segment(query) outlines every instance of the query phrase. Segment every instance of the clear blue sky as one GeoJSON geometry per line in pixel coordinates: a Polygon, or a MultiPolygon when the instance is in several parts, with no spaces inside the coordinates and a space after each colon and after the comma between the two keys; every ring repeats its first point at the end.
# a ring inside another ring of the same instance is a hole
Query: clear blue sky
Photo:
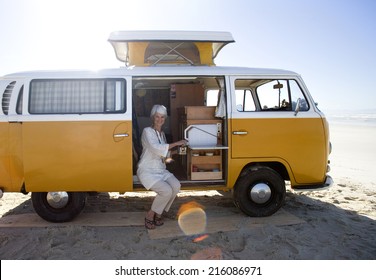
{"type": "Polygon", "coordinates": [[[226,46],[219,54],[216,60],[216,65],[278,68],[291,70],[301,74],[314,98],[322,110],[340,109],[376,109],[376,70],[376,0],[370,0],[215,0],[101,0],[0,0],[0,75],[26,70],[55,69],[96,69],[122,66],[121,62],[116,60],[112,47],[107,41],[110,32],[118,30],[190,30],[231,31],[237,43],[226,46]]]}

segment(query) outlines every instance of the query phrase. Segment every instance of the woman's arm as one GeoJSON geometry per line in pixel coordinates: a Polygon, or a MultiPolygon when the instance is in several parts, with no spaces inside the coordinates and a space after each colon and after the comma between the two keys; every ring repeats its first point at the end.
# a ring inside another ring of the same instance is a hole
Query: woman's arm
{"type": "Polygon", "coordinates": [[[185,140],[182,140],[169,144],[169,150],[173,149],[174,148],[179,146],[183,146],[187,144],[187,141],[185,140]]]}

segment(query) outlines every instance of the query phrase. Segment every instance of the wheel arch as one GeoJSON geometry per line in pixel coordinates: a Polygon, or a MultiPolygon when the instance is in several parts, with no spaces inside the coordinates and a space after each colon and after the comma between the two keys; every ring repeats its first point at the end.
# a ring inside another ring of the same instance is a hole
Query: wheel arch
{"type": "Polygon", "coordinates": [[[285,164],[281,162],[277,161],[258,161],[256,162],[251,162],[245,165],[241,171],[238,178],[237,179],[235,185],[236,187],[238,181],[241,177],[245,176],[250,172],[259,168],[261,168],[266,167],[271,169],[278,173],[285,181],[290,181],[292,177],[290,174],[291,173],[290,168],[286,168],[285,164]]]}

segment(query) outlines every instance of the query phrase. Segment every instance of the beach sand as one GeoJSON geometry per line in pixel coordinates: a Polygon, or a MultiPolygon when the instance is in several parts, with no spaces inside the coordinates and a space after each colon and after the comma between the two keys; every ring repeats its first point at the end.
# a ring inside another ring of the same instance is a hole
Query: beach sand
{"type": "MultiPolygon", "coordinates": [[[[259,223],[257,219],[245,216],[233,205],[231,195],[219,193],[215,191],[199,192],[181,192],[173,206],[173,210],[177,211],[181,205],[193,202],[202,205],[209,225],[216,218],[218,222],[218,228],[214,227],[205,236],[188,236],[171,232],[165,236],[153,237],[142,225],[143,221],[126,226],[98,226],[77,224],[62,224],[51,226],[34,226],[18,227],[10,225],[0,227],[0,256],[1,260],[30,259],[40,260],[47,259],[67,260],[78,259],[90,260],[125,259],[145,260],[150,259],[204,259],[305,260],[346,260],[376,260],[376,173],[373,169],[376,165],[375,154],[376,126],[360,126],[331,123],[331,139],[333,146],[331,157],[331,174],[335,184],[329,189],[310,192],[294,192],[287,186],[288,191],[285,204],[280,215],[287,215],[288,223],[279,225],[274,218],[259,223]],[[228,217],[233,223],[221,222],[220,217],[228,217]]],[[[120,194],[114,193],[102,193],[89,197],[83,215],[97,213],[98,219],[104,215],[117,215],[121,213],[134,213],[142,217],[152,202],[153,194],[148,192],[120,194]]],[[[6,193],[0,201],[0,221],[10,217],[15,218],[34,213],[29,195],[6,193]]],[[[177,227],[177,221],[168,221],[165,226],[177,227]]]]}

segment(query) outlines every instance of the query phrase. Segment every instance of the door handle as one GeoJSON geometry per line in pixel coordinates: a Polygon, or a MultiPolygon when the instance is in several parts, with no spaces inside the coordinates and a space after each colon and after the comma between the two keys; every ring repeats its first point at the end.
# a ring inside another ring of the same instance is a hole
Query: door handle
{"type": "Polygon", "coordinates": [[[246,131],[233,131],[232,134],[235,135],[246,135],[249,133],[246,131]]]}
{"type": "Polygon", "coordinates": [[[117,134],[112,135],[116,138],[128,137],[130,135],[126,133],[120,133],[118,134],[117,134]]]}

